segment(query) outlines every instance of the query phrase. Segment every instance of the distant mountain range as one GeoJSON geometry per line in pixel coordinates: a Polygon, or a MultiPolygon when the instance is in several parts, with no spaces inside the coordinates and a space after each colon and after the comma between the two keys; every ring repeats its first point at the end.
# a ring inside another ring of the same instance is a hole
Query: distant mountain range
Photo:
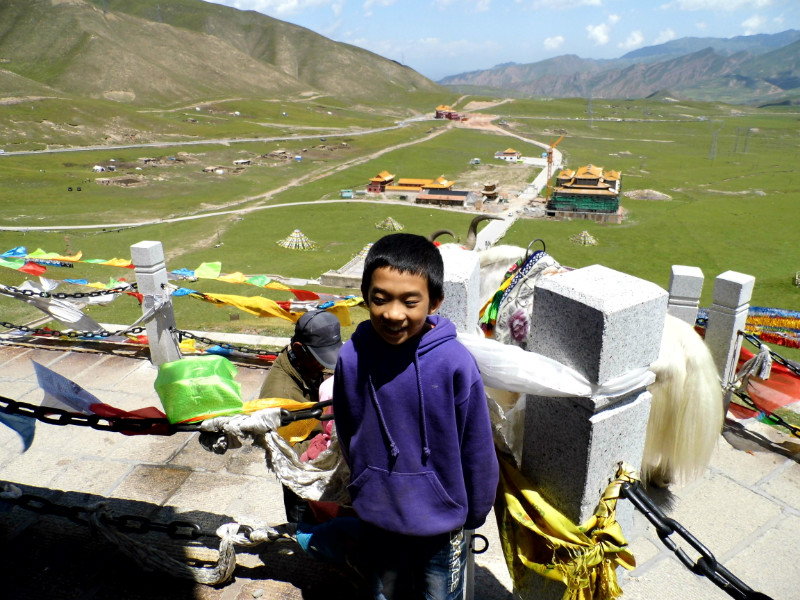
{"type": "Polygon", "coordinates": [[[682,38],[658,45],[637,49],[615,60],[595,60],[566,55],[530,64],[505,63],[492,68],[449,76],[438,82],[458,92],[513,95],[527,97],[564,97],[641,98],[657,93],[667,93],[689,99],[747,104],[800,103],[800,31],[788,30],[777,34],[763,34],[730,38],[682,38]]]}
{"type": "Polygon", "coordinates": [[[257,13],[194,0],[1,0],[0,5],[0,96],[55,95],[123,101],[135,104],[170,104],[231,97],[256,97],[279,98],[305,93],[324,94],[356,102],[360,99],[405,104],[415,92],[444,92],[440,86],[406,66],[359,48],[327,39],[309,30],[257,13]]]}
{"type": "Polygon", "coordinates": [[[108,100],[136,105],[178,105],[235,97],[277,99],[325,94],[346,103],[366,103],[425,109],[457,93],[539,97],[599,97],[636,98],[662,93],[691,99],[763,104],[800,101],[800,31],[730,38],[685,38],[633,51],[616,60],[591,60],[568,55],[530,64],[509,64],[452,76],[435,83],[408,67],[352,45],[335,42],[309,30],[250,11],[245,11],[197,0],[0,0],[0,98],[59,97],[108,100]]]}

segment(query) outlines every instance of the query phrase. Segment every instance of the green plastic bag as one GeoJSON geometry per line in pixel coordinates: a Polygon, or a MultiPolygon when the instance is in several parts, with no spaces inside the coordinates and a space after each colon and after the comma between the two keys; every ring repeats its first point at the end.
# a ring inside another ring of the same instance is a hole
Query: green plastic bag
{"type": "Polygon", "coordinates": [[[242,411],[241,386],[234,378],[238,369],[227,359],[217,355],[205,355],[185,358],[160,365],[154,385],[170,423],[177,423],[239,413],[242,411]]]}

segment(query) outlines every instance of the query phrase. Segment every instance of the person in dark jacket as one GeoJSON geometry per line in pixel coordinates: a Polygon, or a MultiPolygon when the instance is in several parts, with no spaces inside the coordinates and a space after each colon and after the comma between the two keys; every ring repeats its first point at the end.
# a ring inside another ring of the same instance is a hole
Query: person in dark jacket
{"type": "Polygon", "coordinates": [[[360,523],[358,530],[360,553],[374,597],[379,600],[414,598],[453,600],[462,597],[468,546],[464,532],[482,526],[494,503],[498,480],[498,467],[483,384],[474,358],[456,339],[456,328],[450,320],[434,314],[443,301],[443,260],[435,245],[422,236],[402,233],[382,237],[371,248],[366,258],[361,290],[371,317],[360,325],[340,352],[334,375],[334,419],[342,451],[351,472],[349,493],[360,523]]]}
{"type": "MultiPolygon", "coordinates": [[[[319,397],[319,388],[322,383],[325,369],[333,369],[342,344],[340,328],[340,324],[336,316],[324,310],[308,311],[298,319],[293,336],[288,344],[275,360],[261,388],[259,398],[284,398],[302,402],[317,402],[319,397]]],[[[287,521],[295,523],[304,522],[315,523],[316,521],[308,503],[287,487],[283,486],[284,503],[287,521]]]]}

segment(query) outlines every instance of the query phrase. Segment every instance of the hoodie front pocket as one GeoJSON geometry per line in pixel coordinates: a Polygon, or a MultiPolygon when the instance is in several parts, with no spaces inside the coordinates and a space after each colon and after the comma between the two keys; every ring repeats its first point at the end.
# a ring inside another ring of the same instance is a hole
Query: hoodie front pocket
{"type": "Polygon", "coordinates": [[[443,487],[434,473],[429,471],[414,473],[391,472],[374,467],[367,467],[348,487],[355,508],[361,518],[385,529],[411,535],[433,535],[458,528],[463,524],[466,517],[466,509],[454,501],[443,487]]]}

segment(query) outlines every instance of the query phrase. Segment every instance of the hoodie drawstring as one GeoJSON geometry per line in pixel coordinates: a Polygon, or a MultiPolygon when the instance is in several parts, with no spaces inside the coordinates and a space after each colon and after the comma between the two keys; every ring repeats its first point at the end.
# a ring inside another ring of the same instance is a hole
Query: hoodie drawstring
{"type": "MultiPolygon", "coordinates": [[[[428,459],[431,453],[428,442],[427,427],[423,390],[421,378],[421,373],[417,354],[415,352],[414,359],[414,363],[419,401],[420,422],[424,461],[428,459]]],[[[377,397],[377,393],[374,386],[371,375],[368,375],[368,381],[370,396],[376,411],[382,431],[389,443],[391,456],[395,459],[399,454],[399,450],[389,430],[382,410],[377,397]]]]}
{"type": "Polygon", "coordinates": [[[382,410],[378,401],[371,375],[368,375],[368,380],[370,395],[376,410],[382,430],[390,445],[390,452],[392,457],[395,458],[399,455],[399,450],[388,429],[382,410]]]}
{"type": "Polygon", "coordinates": [[[424,459],[427,460],[431,453],[428,443],[427,428],[426,421],[424,400],[421,376],[417,352],[414,355],[414,364],[416,372],[416,376],[419,400],[419,405],[423,451],[424,459]]]}

